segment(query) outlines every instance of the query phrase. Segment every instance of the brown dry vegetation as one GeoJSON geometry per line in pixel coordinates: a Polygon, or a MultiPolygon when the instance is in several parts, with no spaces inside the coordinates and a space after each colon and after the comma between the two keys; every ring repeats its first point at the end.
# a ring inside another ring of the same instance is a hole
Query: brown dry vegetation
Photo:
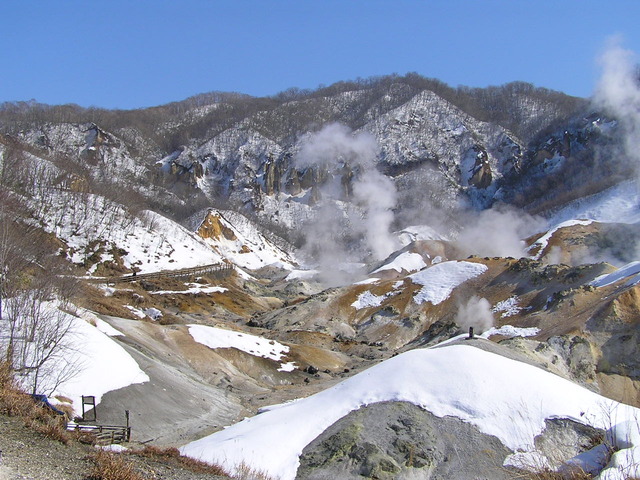
{"type": "Polygon", "coordinates": [[[227,474],[222,468],[216,465],[212,465],[205,462],[181,455],[178,449],[174,447],[164,447],[146,446],[143,448],[130,451],[130,454],[170,463],[196,473],[204,473],[213,475],[226,476],[227,474]]]}
{"type": "MultiPolygon", "coordinates": [[[[561,473],[546,469],[542,469],[537,471],[531,472],[514,473],[513,476],[514,480],[589,480],[594,478],[593,476],[580,469],[575,468],[570,472],[561,473]]],[[[627,480],[633,480],[632,478],[627,480]]]]}
{"type": "Polygon", "coordinates": [[[145,478],[136,471],[134,465],[125,459],[122,455],[99,449],[90,456],[93,463],[93,467],[87,480],[145,480],[145,478]]]}
{"type": "Polygon", "coordinates": [[[25,425],[49,438],[60,442],[66,444],[70,441],[71,435],[65,430],[65,418],[55,414],[50,410],[40,405],[29,395],[20,389],[14,380],[10,366],[5,362],[0,363],[0,413],[10,416],[16,416],[22,418],[25,425]]]}
{"type": "Polygon", "coordinates": [[[115,316],[131,319],[136,319],[132,312],[123,306],[123,299],[118,296],[106,296],[104,292],[92,285],[86,284],[83,288],[82,294],[78,300],[79,305],[90,310],[100,314],[115,316]]]}

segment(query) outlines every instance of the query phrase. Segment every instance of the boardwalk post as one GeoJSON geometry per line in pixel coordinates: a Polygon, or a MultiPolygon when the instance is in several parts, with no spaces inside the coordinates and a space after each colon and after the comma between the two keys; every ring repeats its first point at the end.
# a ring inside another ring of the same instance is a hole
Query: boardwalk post
{"type": "Polygon", "coordinates": [[[87,420],[96,421],[97,417],[95,401],[95,396],[86,396],[82,395],[82,417],[83,421],[89,421],[87,420]],[[91,411],[93,409],[93,418],[87,418],[86,414],[91,411]]]}
{"type": "Polygon", "coordinates": [[[130,441],[131,432],[130,421],[130,414],[129,410],[125,410],[126,423],[126,427],[125,436],[126,436],[125,441],[128,442],[130,441]]]}

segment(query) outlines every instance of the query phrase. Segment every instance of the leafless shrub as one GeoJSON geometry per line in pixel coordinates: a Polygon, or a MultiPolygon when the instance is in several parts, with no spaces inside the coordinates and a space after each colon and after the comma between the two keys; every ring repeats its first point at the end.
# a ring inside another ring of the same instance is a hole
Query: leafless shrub
{"type": "Polygon", "coordinates": [[[265,472],[254,468],[247,464],[243,462],[238,466],[236,466],[236,473],[231,477],[235,480],[276,480],[265,472]]]}

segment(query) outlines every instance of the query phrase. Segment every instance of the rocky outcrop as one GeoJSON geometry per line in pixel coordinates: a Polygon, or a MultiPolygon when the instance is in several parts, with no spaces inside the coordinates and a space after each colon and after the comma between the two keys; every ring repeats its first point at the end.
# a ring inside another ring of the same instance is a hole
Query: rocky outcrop
{"type": "Polygon", "coordinates": [[[205,217],[198,228],[196,232],[202,238],[215,240],[224,239],[236,241],[237,238],[233,230],[224,224],[220,215],[216,212],[210,211],[205,217]]]}
{"type": "Polygon", "coordinates": [[[479,150],[476,156],[476,160],[471,173],[471,177],[469,180],[469,184],[480,189],[485,189],[490,186],[493,178],[490,164],[488,160],[488,156],[487,152],[479,147],[475,147],[479,150]]]}
{"type": "Polygon", "coordinates": [[[600,315],[596,315],[588,322],[587,326],[591,334],[599,345],[602,353],[598,363],[598,372],[624,376],[636,380],[640,380],[640,287],[634,286],[625,290],[610,302],[600,315]]]}
{"type": "Polygon", "coordinates": [[[466,480],[472,478],[510,479],[513,475],[502,467],[502,461],[511,452],[495,437],[480,433],[475,427],[452,417],[439,418],[412,404],[401,402],[384,402],[364,407],[347,415],[326,430],[303,450],[296,479],[321,480],[374,478],[382,480],[423,478],[430,479],[466,480]]]}

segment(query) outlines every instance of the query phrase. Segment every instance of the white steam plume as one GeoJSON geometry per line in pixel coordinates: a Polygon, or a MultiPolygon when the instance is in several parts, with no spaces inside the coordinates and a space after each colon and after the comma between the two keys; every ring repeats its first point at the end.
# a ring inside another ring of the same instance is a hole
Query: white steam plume
{"type": "Polygon", "coordinates": [[[474,333],[482,333],[486,331],[494,325],[494,320],[489,301],[484,298],[472,296],[466,304],[461,304],[456,315],[455,322],[463,331],[467,331],[470,327],[474,327],[474,333]]]}
{"type": "Polygon", "coordinates": [[[640,161],[640,81],[636,55],[630,50],[621,47],[622,39],[619,35],[608,40],[606,49],[599,59],[599,64],[602,71],[593,99],[596,106],[611,114],[617,119],[625,137],[625,149],[628,156],[636,162],[640,161]]]}
{"type": "Polygon", "coordinates": [[[361,245],[354,250],[352,245],[348,253],[353,260],[359,260],[367,256],[372,256],[374,260],[381,260],[385,258],[397,248],[396,241],[390,232],[394,217],[392,209],[396,206],[397,194],[394,183],[376,169],[376,157],[379,149],[375,138],[367,133],[353,134],[348,127],[338,124],[329,124],[303,141],[299,154],[295,158],[296,166],[301,169],[309,167],[324,169],[329,173],[329,179],[319,187],[322,199],[314,222],[307,228],[306,235],[308,250],[320,265],[321,270],[329,268],[331,263],[343,262],[347,252],[338,225],[342,222],[347,224],[349,231],[345,232],[350,238],[361,239],[361,245]],[[354,173],[351,182],[353,197],[359,210],[345,206],[338,208],[339,201],[343,199],[344,187],[341,177],[346,170],[354,173]]]}
{"type": "Polygon", "coordinates": [[[365,210],[365,218],[363,224],[364,235],[365,241],[375,260],[383,260],[398,247],[396,239],[389,232],[394,219],[393,209],[397,202],[395,185],[392,180],[379,172],[374,168],[369,168],[360,175],[354,183],[353,188],[354,196],[358,204],[362,205],[365,210]]]}
{"type": "Polygon", "coordinates": [[[473,217],[468,215],[456,240],[456,246],[466,255],[512,257],[519,258],[526,255],[526,245],[523,239],[535,233],[546,229],[546,225],[543,220],[518,210],[502,206],[476,213],[473,217]]]}
{"type": "Polygon", "coordinates": [[[296,165],[302,168],[312,166],[324,165],[330,168],[334,168],[344,163],[350,163],[363,164],[367,166],[374,166],[378,148],[377,142],[373,136],[367,133],[361,133],[357,135],[352,135],[349,128],[336,122],[327,125],[317,132],[305,139],[300,151],[296,158],[296,165]]]}

